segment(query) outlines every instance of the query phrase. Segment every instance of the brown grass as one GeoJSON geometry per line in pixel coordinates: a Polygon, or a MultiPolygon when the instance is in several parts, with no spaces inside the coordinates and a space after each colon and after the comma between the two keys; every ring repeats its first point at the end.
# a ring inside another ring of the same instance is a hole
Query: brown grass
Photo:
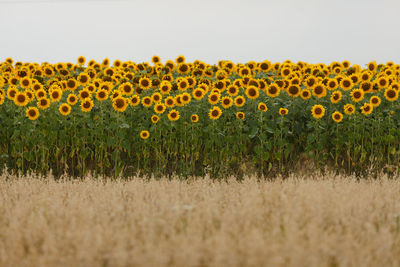
{"type": "Polygon", "coordinates": [[[278,179],[272,182],[264,181],[259,182],[251,177],[243,181],[213,182],[207,179],[201,179],[188,182],[176,180],[145,181],[138,178],[127,181],[101,181],[89,178],[81,181],[57,181],[32,177],[16,178],[3,175],[0,181],[0,266],[400,266],[400,180],[379,179],[358,181],[354,178],[329,175],[321,179],[313,177],[291,177],[285,180],[278,179]]]}

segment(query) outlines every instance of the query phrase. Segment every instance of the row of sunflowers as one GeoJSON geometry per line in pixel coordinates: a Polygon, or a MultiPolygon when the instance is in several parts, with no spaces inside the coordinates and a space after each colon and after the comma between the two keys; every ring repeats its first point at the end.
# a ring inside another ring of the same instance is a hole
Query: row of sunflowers
{"type": "Polygon", "coordinates": [[[24,63],[8,58],[0,64],[0,118],[2,125],[0,132],[0,163],[3,168],[24,173],[29,171],[62,173],[67,172],[73,175],[83,175],[89,172],[105,175],[136,174],[158,174],[199,175],[209,174],[215,177],[253,172],[264,175],[289,172],[298,168],[333,168],[338,171],[362,173],[369,172],[395,172],[398,168],[400,131],[396,128],[400,119],[398,106],[400,66],[390,62],[378,65],[373,61],[362,67],[347,61],[315,64],[286,61],[279,63],[249,61],[245,64],[222,60],[214,66],[198,60],[188,63],[183,55],[163,63],[158,56],[154,56],[151,63],[114,60],[113,64],[106,58],[100,63],[80,56],[75,63],[24,63]]]}

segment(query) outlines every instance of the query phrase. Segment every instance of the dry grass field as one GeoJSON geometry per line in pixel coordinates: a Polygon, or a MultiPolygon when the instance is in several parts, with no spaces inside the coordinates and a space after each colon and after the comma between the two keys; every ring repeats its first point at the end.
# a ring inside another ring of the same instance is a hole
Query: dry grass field
{"type": "Polygon", "coordinates": [[[353,177],[340,177],[326,174],[323,178],[306,176],[292,177],[270,181],[259,181],[251,176],[242,182],[234,181],[214,182],[208,179],[186,181],[161,179],[147,181],[137,178],[126,181],[104,181],[92,179],[55,181],[51,178],[24,177],[20,178],[3,175],[0,180],[0,266],[400,266],[400,179],[357,180],[353,177]]]}

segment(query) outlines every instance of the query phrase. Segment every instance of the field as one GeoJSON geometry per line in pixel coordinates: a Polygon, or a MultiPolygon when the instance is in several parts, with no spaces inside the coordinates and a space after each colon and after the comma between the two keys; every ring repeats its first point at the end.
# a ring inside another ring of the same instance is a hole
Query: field
{"type": "Polygon", "coordinates": [[[400,65],[389,62],[381,65],[372,60],[366,66],[352,65],[349,61],[313,64],[305,62],[272,62],[268,61],[240,63],[223,60],[214,65],[197,60],[189,62],[182,56],[163,62],[155,55],[149,63],[103,59],[102,63],[79,56],[76,62],[44,63],[16,62],[10,57],[0,64],[0,170],[7,168],[14,173],[25,174],[31,172],[46,174],[51,170],[56,177],[66,173],[75,177],[82,177],[90,173],[104,176],[135,175],[178,176],[182,177],[209,175],[214,178],[249,175],[268,176],[293,172],[300,166],[310,169],[331,169],[344,174],[377,175],[383,172],[391,175],[398,172],[400,155],[400,128],[399,89],[400,65]]]}
{"type": "Polygon", "coordinates": [[[354,177],[335,176],[331,174],[323,176],[291,176],[287,179],[259,180],[254,176],[245,178],[241,183],[232,178],[225,181],[214,181],[210,179],[182,180],[174,179],[146,180],[137,177],[125,180],[97,180],[89,177],[82,180],[61,179],[56,181],[51,177],[16,177],[4,174],[0,179],[0,266],[400,266],[400,179],[358,179],[354,177]]]}

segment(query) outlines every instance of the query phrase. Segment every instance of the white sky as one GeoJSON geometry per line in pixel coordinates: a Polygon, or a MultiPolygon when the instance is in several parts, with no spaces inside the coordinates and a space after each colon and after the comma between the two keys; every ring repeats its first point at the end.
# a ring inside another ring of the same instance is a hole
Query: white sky
{"type": "Polygon", "coordinates": [[[10,56],[19,61],[40,62],[44,61],[55,62],[75,61],[78,56],[83,55],[88,59],[101,60],[106,57],[112,59],[131,60],[136,62],[149,61],[154,54],[159,55],[164,62],[183,53],[189,62],[198,59],[214,64],[220,59],[228,59],[236,62],[261,61],[265,59],[275,62],[289,59],[295,62],[301,60],[312,63],[348,60],[352,63],[363,65],[373,60],[382,63],[389,61],[400,63],[400,20],[398,16],[400,9],[400,0],[339,0],[335,1],[315,0],[292,1],[288,0],[240,0],[196,0],[144,1],[128,0],[123,1],[101,0],[0,0],[0,61],[10,56]]]}

